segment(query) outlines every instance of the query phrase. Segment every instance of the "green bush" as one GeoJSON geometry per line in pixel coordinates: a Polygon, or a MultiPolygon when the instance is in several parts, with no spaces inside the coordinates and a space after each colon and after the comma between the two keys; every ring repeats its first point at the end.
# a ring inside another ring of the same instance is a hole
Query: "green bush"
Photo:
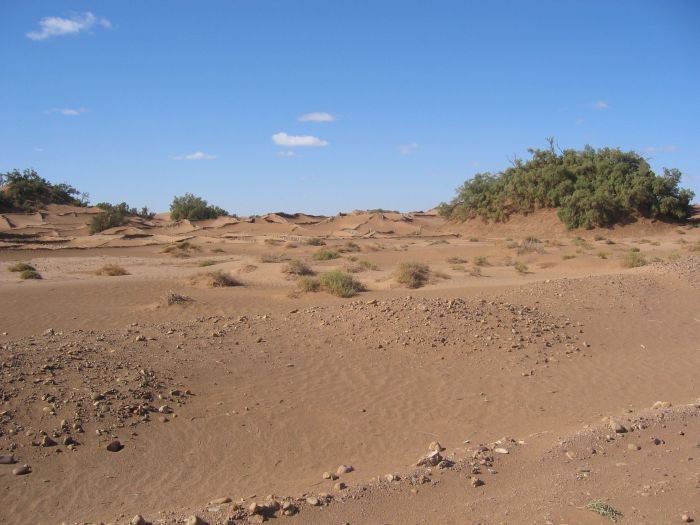
{"type": "Polygon", "coordinates": [[[140,211],[135,208],[131,208],[125,201],[115,205],[104,202],[95,205],[103,211],[95,216],[91,219],[89,227],[89,232],[93,234],[115,227],[122,226],[128,223],[130,217],[138,217],[146,219],[152,219],[155,214],[149,211],[147,207],[143,207],[140,211]]]}
{"type": "Polygon", "coordinates": [[[648,263],[645,258],[639,251],[630,251],[623,256],[623,266],[629,268],[634,268],[644,266],[648,263]]]}
{"type": "Polygon", "coordinates": [[[656,175],[643,157],[633,151],[627,152],[612,148],[595,149],[589,146],[580,151],[569,149],[556,153],[552,138],[549,150],[530,149],[531,159],[527,161],[515,160],[512,166],[497,174],[479,173],[458,188],[456,197],[449,203],[442,203],[439,207],[440,214],[448,218],[463,221],[477,216],[486,220],[505,221],[513,213],[528,213],[541,208],[556,208],[560,220],[569,228],[590,228],[627,222],[639,216],[669,220],[683,220],[690,216],[693,192],[679,187],[681,172],[676,169],[664,169],[664,175],[656,175]]]}
{"type": "Polygon", "coordinates": [[[199,220],[217,218],[217,217],[227,215],[227,211],[219,207],[210,205],[205,200],[190,193],[187,193],[183,196],[175,197],[170,205],[171,219],[175,221],[182,220],[199,220]]]}
{"type": "Polygon", "coordinates": [[[25,280],[30,279],[42,279],[42,276],[36,271],[32,269],[28,269],[21,271],[19,275],[21,279],[25,280]]]}
{"type": "Polygon", "coordinates": [[[38,175],[34,169],[26,169],[21,172],[17,169],[0,174],[0,209],[18,209],[28,212],[35,211],[50,204],[62,204],[78,206],[86,206],[88,196],[69,185],[64,183],[58,184],[53,184],[38,175]]]}
{"type": "Polygon", "coordinates": [[[285,273],[291,276],[304,276],[313,275],[314,271],[306,264],[302,261],[298,259],[293,259],[281,270],[285,273]]]}
{"type": "Polygon", "coordinates": [[[297,282],[297,288],[302,292],[316,292],[320,290],[320,281],[318,277],[306,276],[302,276],[297,282]]]}
{"type": "Polygon", "coordinates": [[[409,288],[418,288],[427,283],[430,277],[430,269],[428,265],[417,262],[402,262],[395,271],[394,277],[397,282],[409,288]]]}
{"type": "Polygon", "coordinates": [[[514,265],[514,269],[519,273],[524,274],[528,272],[528,266],[522,263],[517,263],[514,265]]]}
{"type": "Polygon", "coordinates": [[[321,275],[319,279],[320,285],[323,290],[333,295],[345,298],[351,297],[365,289],[363,284],[350,275],[339,270],[335,270],[321,275]]]}

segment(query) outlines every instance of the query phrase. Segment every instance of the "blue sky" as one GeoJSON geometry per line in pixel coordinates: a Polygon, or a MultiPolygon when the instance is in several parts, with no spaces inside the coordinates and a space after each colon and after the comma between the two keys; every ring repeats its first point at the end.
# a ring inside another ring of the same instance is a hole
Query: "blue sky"
{"type": "Polygon", "coordinates": [[[562,147],[611,146],[637,150],[650,157],[653,168],[677,167],[685,174],[683,184],[700,193],[700,1],[490,1],[361,1],[357,2],[237,0],[217,1],[61,1],[6,0],[0,3],[0,171],[31,166],[52,182],[68,182],[91,195],[91,202],[108,201],[167,210],[173,196],[191,191],[237,214],[284,210],[328,214],[360,208],[427,209],[453,196],[456,187],[476,172],[502,170],[513,155],[526,158],[528,146],[545,146],[545,136],[555,136],[562,147]]]}

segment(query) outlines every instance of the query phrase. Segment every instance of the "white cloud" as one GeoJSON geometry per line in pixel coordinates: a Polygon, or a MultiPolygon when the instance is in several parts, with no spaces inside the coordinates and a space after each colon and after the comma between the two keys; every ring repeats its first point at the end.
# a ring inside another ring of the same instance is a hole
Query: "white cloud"
{"type": "Polygon", "coordinates": [[[411,143],[407,144],[403,144],[399,146],[399,153],[402,155],[408,155],[412,153],[418,148],[418,144],[416,143],[411,143]]]}
{"type": "Polygon", "coordinates": [[[298,119],[301,122],[331,122],[336,120],[335,116],[329,113],[323,112],[312,112],[300,116],[298,119]]]}
{"type": "Polygon", "coordinates": [[[200,151],[198,151],[191,154],[177,156],[173,157],[173,160],[189,160],[187,161],[196,160],[211,160],[216,159],[216,155],[211,155],[200,151]]]}
{"type": "Polygon", "coordinates": [[[86,108],[54,108],[49,111],[49,113],[57,113],[64,116],[78,116],[88,111],[86,108]]]}
{"type": "Polygon", "coordinates": [[[300,155],[293,151],[289,150],[284,150],[286,151],[278,151],[276,155],[280,157],[296,157],[300,156],[300,155]]]}
{"type": "Polygon", "coordinates": [[[272,139],[275,144],[279,146],[292,147],[320,147],[328,145],[328,142],[317,137],[308,135],[302,136],[293,136],[283,132],[280,132],[272,135],[272,139]]]}
{"type": "Polygon", "coordinates": [[[663,153],[674,152],[678,150],[678,147],[674,145],[665,145],[667,146],[663,146],[653,147],[655,146],[645,148],[644,152],[653,153],[663,153]]]}
{"type": "Polygon", "coordinates": [[[109,20],[97,17],[90,11],[80,14],[74,15],[69,18],[53,17],[45,17],[39,21],[40,30],[27,33],[26,35],[29,39],[37,41],[44,40],[52,37],[73,34],[88,31],[96,27],[111,28],[112,24],[109,20]]]}
{"type": "Polygon", "coordinates": [[[600,110],[604,110],[609,108],[609,104],[607,101],[603,100],[597,100],[593,105],[594,108],[600,110]]]}

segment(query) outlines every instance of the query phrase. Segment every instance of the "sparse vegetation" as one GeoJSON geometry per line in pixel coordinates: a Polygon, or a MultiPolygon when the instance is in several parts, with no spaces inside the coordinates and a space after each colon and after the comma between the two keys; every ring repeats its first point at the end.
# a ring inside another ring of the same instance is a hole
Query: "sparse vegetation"
{"type": "Polygon", "coordinates": [[[199,267],[206,267],[211,266],[217,264],[217,261],[211,260],[200,260],[198,264],[199,267]]]}
{"type": "Polygon", "coordinates": [[[356,252],[362,251],[361,250],[360,246],[356,243],[352,241],[348,241],[341,246],[337,248],[337,251],[341,253],[356,252]]]}
{"type": "Polygon", "coordinates": [[[570,260],[576,258],[576,255],[572,254],[565,254],[560,257],[564,260],[570,260]]]}
{"type": "Polygon", "coordinates": [[[468,262],[468,260],[460,257],[450,257],[446,259],[446,262],[450,264],[463,264],[468,262]]]}
{"type": "Polygon", "coordinates": [[[335,259],[340,257],[340,255],[337,251],[326,249],[322,249],[313,254],[312,258],[317,261],[325,261],[335,259]]]}
{"type": "Polygon", "coordinates": [[[483,256],[478,256],[473,259],[473,264],[476,266],[488,266],[489,264],[487,257],[483,256]]]}
{"type": "Polygon", "coordinates": [[[319,238],[310,238],[305,241],[305,245],[306,244],[310,246],[322,246],[326,245],[326,243],[323,239],[319,238]]]}
{"type": "Polygon", "coordinates": [[[514,268],[518,273],[523,274],[527,273],[529,268],[528,267],[528,266],[522,263],[516,263],[515,265],[514,263],[514,268]]]}
{"type": "Polygon", "coordinates": [[[192,301],[193,299],[188,296],[177,293],[169,289],[165,297],[165,301],[166,305],[171,306],[176,304],[180,304],[192,301]]]}
{"type": "Polygon", "coordinates": [[[35,271],[35,267],[27,263],[23,262],[18,262],[7,267],[8,271],[12,272],[35,271]]]}
{"type": "Polygon", "coordinates": [[[297,289],[302,292],[316,292],[322,290],[333,295],[345,298],[351,297],[366,289],[363,284],[350,275],[339,270],[335,270],[323,274],[318,277],[304,276],[297,281],[297,289]]]}
{"type": "Polygon", "coordinates": [[[306,264],[302,261],[298,259],[293,259],[282,269],[283,273],[293,277],[314,275],[315,272],[306,264]]]}
{"type": "Polygon", "coordinates": [[[284,262],[289,261],[290,257],[286,255],[282,254],[262,254],[259,259],[261,263],[280,263],[284,262]]]}
{"type": "Polygon", "coordinates": [[[597,256],[602,259],[606,259],[608,258],[608,254],[605,252],[601,251],[597,253],[597,256]]]}
{"type": "Polygon", "coordinates": [[[645,258],[639,251],[628,251],[623,257],[623,266],[627,268],[634,268],[644,266],[648,263],[645,258]]]}
{"type": "Polygon", "coordinates": [[[33,279],[42,279],[42,275],[35,270],[31,269],[27,269],[25,270],[24,270],[19,273],[19,277],[24,280],[33,279]]]}
{"type": "Polygon", "coordinates": [[[472,266],[472,267],[469,272],[469,275],[475,277],[482,277],[483,275],[481,267],[477,266],[472,266]]]}
{"type": "Polygon", "coordinates": [[[240,286],[243,284],[228,273],[219,270],[204,274],[199,276],[199,279],[210,287],[229,287],[240,286]]]}
{"type": "Polygon", "coordinates": [[[101,276],[120,276],[129,275],[129,272],[121,266],[114,264],[107,264],[96,270],[94,274],[101,276]]]}
{"type": "Polygon", "coordinates": [[[549,149],[530,149],[531,159],[527,161],[516,159],[511,167],[497,174],[478,173],[458,188],[456,197],[449,203],[442,203],[439,208],[440,214],[448,218],[463,221],[477,216],[486,220],[505,221],[514,213],[526,214],[542,208],[556,208],[560,220],[569,228],[590,228],[628,222],[638,216],[670,220],[684,220],[690,216],[693,192],[679,187],[681,172],[676,169],[664,169],[664,175],[656,175],[644,157],[632,151],[626,152],[616,148],[595,149],[589,146],[580,151],[569,149],[557,153],[553,139],[549,139],[549,149]]]}
{"type": "Polygon", "coordinates": [[[430,269],[428,265],[417,262],[404,262],[399,264],[395,272],[394,277],[397,282],[409,288],[418,288],[426,284],[430,277],[430,269]]]}
{"type": "Polygon", "coordinates": [[[368,270],[378,270],[378,266],[370,261],[364,260],[360,260],[354,259],[354,264],[346,266],[346,270],[351,273],[357,273],[362,272],[368,270]]]}
{"type": "Polygon", "coordinates": [[[195,220],[212,219],[221,216],[228,215],[227,211],[217,206],[209,205],[207,201],[190,193],[186,193],[185,195],[174,198],[170,206],[171,219],[175,221],[182,220],[195,220]]]}
{"type": "Polygon", "coordinates": [[[594,512],[604,517],[608,518],[614,522],[623,517],[622,513],[610,505],[602,501],[596,500],[590,502],[584,506],[584,509],[594,512]]]}

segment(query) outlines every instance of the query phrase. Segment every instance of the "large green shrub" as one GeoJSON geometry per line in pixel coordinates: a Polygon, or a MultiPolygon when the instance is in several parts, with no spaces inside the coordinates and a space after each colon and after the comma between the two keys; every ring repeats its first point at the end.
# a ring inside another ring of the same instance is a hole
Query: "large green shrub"
{"type": "Polygon", "coordinates": [[[551,139],[549,149],[530,149],[531,159],[525,162],[516,159],[511,167],[497,174],[479,173],[458,188],[456,197],[449,203],[439,205],[440,214],[451,219],[463,220],[479,216],[486,220],[505,221],[513,213],[528,213],[541,208],[557,208],[560,220],[569,228],[589,228],[627,222],[639,216],[669,220],[684,220],[690,215],[693,192],[679,187],[681,172],[676,169],[664,169],[663,175],[654,174],[645,158],[632,151],[624,152],[616,148],[595,149],[589,146],[580,151],[571,149],[557,152],[551,139]]]}
{"type": "Polygon", "coordinates": [[[175,197],[172,202],[170,208],[172,220],[195,220],[210,219],[225,215],[227,215],[227,211],[217,206],[210,206],[207,201],[190,193],[187,193],[183,196],[175,197]]]}
{"type": "Polygon", "coordinates": [[[64,183],[58,184],[53,184],[38,175],[34,169],[26,169],[20,172],[17,169],[0,174],[0,209],[19,209],[26,212],[31,212],[51,204],[65,204],[77,206],[86,206],[88,196],[69,185],[64,183]]]}

